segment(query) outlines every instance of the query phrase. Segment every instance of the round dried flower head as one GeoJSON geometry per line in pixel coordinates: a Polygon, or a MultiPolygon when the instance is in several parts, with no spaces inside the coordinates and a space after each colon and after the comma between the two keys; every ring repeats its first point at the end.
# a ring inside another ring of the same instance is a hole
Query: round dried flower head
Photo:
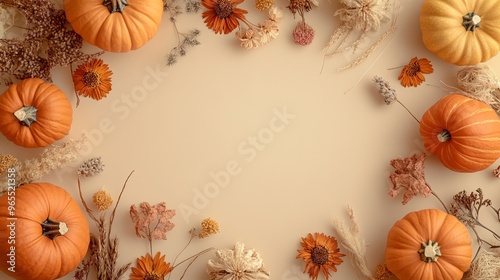
{"type": "Polygon", "coordinates": [[[227,34],[233,31],[237,27],[238,27],[241,21],[245,21],[246,19],[244,15],[248,13],[248,11],[235,7],[240,4],[244,1],[242,0],[201,0],[201,4],[208,9],[202,13],[202,17],[205,23],[208,28],[213,30],[217,34],[227,34]]]}
{"type": "Polygon", "coordinates": [[[201,233],[198,235],[200,239],[203,238],[207,237],[210,235],[215,234],[219,232],[219,227],[218,223],[210,218],[205,218],[201,223],[201,233]]]}
{"type": "Polygon", "coordinates": [[[106,97],[111,90],[112,85],[111,80],[112,71],[110,71],[108,65],[104,63],[101,59],[94,58],[81,64],[80,64],[74,72],[72,76],[76,92],[80,95],[94,99],[99,100],[106,97]]]}
{"type": "Polygon", "coordinates": [[[111,196],[108,191],[107,193],[103,188],[95,193],[94,194],[92,198],[94,203],[98,209],[102,211],[107,209],[112,205],[113,201],[112,197],[111,196]]]}
{"type": "Polygon", "coordinates": [[[82,178],[90,177],[94,175],[98,174],[103,171],[104,166],[105,166],[101,159],[101,157],[96,157],[88,160],[82,163],[77,172],[79,177],[84,177],[82,178]]]}
{"type": "Polygon", "coordinates": [[[11,167],[15,164],[16,164],[17,160],[14,156],[7,154],[0,154],[0,174],[4,173],[5,172],[11,167]]]}
{"type": "Polygon", "coordinates": [[[298,259],[302,258],[306,264],[304,271],[309,273],[310,278],[317,279],[319,274],[322,272],[327,280],[330,275],[329,269],[335,273],[337,270],[336,266],[340,265],[344,261],[340,258],[346,255],[339,253],[339,249],[337,241],[334,237],[326,235],[322,233],[315,233],[314,236],[309,233],[307,237],[303,237],[300,244],[303,249],[297,250],[299,254],[295,257],[298,259]]]}
{"type": "Polygon", "coordinates": [[[268,9],[274,5],[275,1],[273,0],[255,0],[255,7],[260,11],[262,11],[268,9]]]}
{"type": "Polygon", "coordinates": [[[313,28],[308,25],[305,21],[300,21],[292,33],[295,44],[301,45],[304,46],[311,44],[314,38],[315,32],[313,28]]]}

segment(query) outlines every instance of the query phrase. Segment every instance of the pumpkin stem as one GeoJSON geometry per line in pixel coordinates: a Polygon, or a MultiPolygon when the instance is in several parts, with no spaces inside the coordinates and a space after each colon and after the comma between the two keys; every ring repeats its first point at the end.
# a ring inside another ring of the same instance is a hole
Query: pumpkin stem
{"type": "Polygon", "coordinates": [[[418,251],[419,255],[420,253],[421,260],[428,263],[433,262],[437,262],[438,258],[441,256],[440,247],[437,242],[434,242],[430,240],[426,243],[424,241],[421,245],[421,247],[418,251]]]}
{"type": "Polygon", "coordinates": [[[31,124],[37,121],[36,116],[37,110],[35,107],[31,106],[23,106],[22,108],[14,112],[14,115],[22,125],[29,127],[31,124]]]}
{"type": "Polygon", "coordinates": [[[440,142],[445,142],[450,140],[451,139],[451,135],[449,131],[445,129],[443,129],[443,130],[439,135],[438,133],[437,137],[440,142]]]}
{"type": "Polygon", "coordinates": [[[49,218],[46,218],[48,219],[41,223],[42,229],[42,235],[46,236],[53,240],[54,239],[59,236],[61,236],[65,235],[68,231],[69,230],[66,224],[67,223],[54,221],[49,218]]]}
{"type": "Polygon", "coordinates": [[[126,0],[105,0],[103,3],[103,5],[107,7],[110,12],[111,13],[118,12],[123,13],[124,10],[127,5],[128,7],[128,1],[126,0]]]}
{"type": "Polygon", "coordinates": [[[467,14],[463,16],[463,20],[462,24],[468,32],[469,31],[473,31],[478,27],[480,26],[481,18],[479,15],[475,14],[475,12],[470,12],[472,13],[467,13],[467,14]]]}

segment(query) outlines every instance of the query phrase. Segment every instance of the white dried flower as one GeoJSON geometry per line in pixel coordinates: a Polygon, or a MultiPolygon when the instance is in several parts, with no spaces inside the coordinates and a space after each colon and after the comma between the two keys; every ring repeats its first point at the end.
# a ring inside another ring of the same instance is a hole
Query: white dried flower
{"type": "Polygon", "coordinates": [[[283,18],[284,17],[282,9],[276,6],[274,6],[270,8],[268,14],[269,19],[275,22],[280,22],[283,18]]]}
{"type": "Polygon", "coordinates": [[[270,273],[263,267],[263,261],[258,253],[253,249],[245,250],[243,243],[237,242],[233,250],[231,249],[218,249],[216,252],[216,260],[208,260],[207,271],[211,280],[255,280],[270,279],[270,273]]]}
{"type": "Polygon", "coordinates": [[[245,48],[246,49],[254,49],[260,46],[261,35],[258,30],[251,28],[249,29],[245,28],[241,28],[235,33],[236,37],[240,40],[241,47],[245,48]]]}

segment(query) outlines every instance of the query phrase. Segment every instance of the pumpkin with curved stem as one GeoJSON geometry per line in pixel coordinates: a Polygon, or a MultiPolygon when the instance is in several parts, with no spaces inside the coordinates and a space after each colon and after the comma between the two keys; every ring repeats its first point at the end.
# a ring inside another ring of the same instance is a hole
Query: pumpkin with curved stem
{"type": "Polygon", "coordinates": [[[109,52],[126,52],[140,48],[156,34],[160,25],[163,13],[163,0],[158,0],[64,0],[64,9],[68,20],[75,31],[87,42],[109,52]]]}
{"type": "Polygon", "coordinates": [[[410,280],[460,280],[465,272],[470,266],[472,258],[472,243],[470,235],[466,227],[454,216],[437,209],[425,209],[409,213],[393,225],[388,234],[385,256],[388,269],[399,279],[410,280]]]}
{"type": "Polygon", "coordinates": [[[16,279],[23,279],[50,280],[62,277],[74,270],[85,256],[89,246],[90,238],[89,229],[86,217],[81,210],[78,204],[65,189],[47,183],[32,183],[20,187],[3,195],[0,199],[0,270],[16,279]]]}
{"type": "Polygon", "coordinates": [[[460,94],[449,94],[439,100],[426,111],[423,116],[420,123],[420,133],[425,149],[438,158],[447,168],[459,172],[475,172],[486,169],[494,163],[500,156],[500,119],[496,113],[488,104],[465,96],[460,94]]]}
{"type": "Polygon", "coordinates": [[[458,65],[474,65],[488,60],[497,54],[500,48],[500,0],[425,0],[422,5],[420,17],[420,25],[423,42],[427,49],[435,54],[444,61],[458,65]]]}
{"type": "Polygon", "coordinates": [[[16,84],[12,84],[4,93],[0,95],[0,132],[9,140],[20,146],[30,148],[43,147],[47,146],[64,137],[69,133],[71,127],[73,110],[69,101],[65,94],[55,85],[36,78],[28,78],[16,84]]]}

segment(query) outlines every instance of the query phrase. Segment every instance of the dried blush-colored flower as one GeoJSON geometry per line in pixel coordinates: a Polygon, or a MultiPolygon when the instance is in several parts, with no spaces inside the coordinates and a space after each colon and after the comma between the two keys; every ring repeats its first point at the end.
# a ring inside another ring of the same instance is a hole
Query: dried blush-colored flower
{"type": "Polygon", "coordinates": [[[17,163],[17,159],[13,156],[9,154],[0,154],[0,174],[7,172],[8,169],[13,166],[17,163]]]}
{"type": "Polygon", "coordinates": [[[275,1],[273,0],[255,0],[255,8],[256,6],[257,10],[262,11],[266,9],[268,9],[274,5],[275,1]]]}
{"type": "Polygon", "coordinates": [[[112,88],[111,77],[112,73],[107,64],[104,63],[102,59],[95,58],[79,65],[72,75],[75,90],[77,94],[85,97],[89,97],[95,100],[99,100],[106,97],[112,88]]]}
{"type": "Polygon", "coordinates": [[[417,59],[419,58],[415,57],[405,66],[404,66],[398,78],[401,82],[404,87],[416,87],[426,80],[423,74],[429,74],[433,73],[433,68],[429,60],[425,58],[417,59]]]}
{"type": "Polygon", "coordinates": [[[259,280],[270,279],[270,274],[264,267],[263,261],[258,252],[253,249],[245,250],[245,245],[239,242],[235,244],[234,249],[218,249],[215,254],[217,258],[208,260],[207,268],[206,271],[210,278],[210,280],[259,280]]]}
{"type": "Polygon", "coordinates": [[[260,46],[261,36],[261,34],[259,34],[258,30],[253,28],[241,28],[235,33],[236,37],[240,40],[240,44],[242,48],[248,49],[252,49],[256,48],[260,46]]]}
{"type": "Polygon", "coordinates": [[[217,34],[228,34],[240,25],[240,21],[245,21],[246,19],[244,15],[249,11],[235,7],[243,2],[243,0],[201,0],[201,4],[208,9],[202,13],[202,17],[205,23],[208,28],[213,30],[217,34]]]}
{"type": "Polygon", "coordinates": [[[157,252],[153,259],[149,253],[136,259],[137,266],[131,268],[132,272],[130,275],[130,280],[161,280],[170,273],[173,269],[170,264],[165,261],[165,255],[161,256],[160,252],[157,252]]]}
{"type": "Polygon", "coordinates": [[[377,76],[373,77],[373,81],[377,84],[379,88],[379,92],[383,97],[386,105],[390,105],[396,101],[396,93],[395,89],[392,88],[390,84],[381,77],[377,76]]]}
{"type": "Polygon", "coordinates": [[[392,197],[397,196],[401,190],[404,190],[402,205],[406,204],[415,196],[419,194],[423,195],[424,197],[428,197],[432,192],[425,179],[424,164],[426,157],[426,153],[421,153],[417,154],[413,154],[409,157],[403,158],[391,159],[390,164],[395,170],[389,175],[392,185],[388,194],[392,197]]]}
{"type": "Polygon", "coordinates": [[[77,171],[78,176],[84,178],[93,176],[98,174],[102,172],[105,166],[101,158],[102,157],[94,157],[83,162],[80,166],[77,171]]]}
{"type": "Polygon", "coordinates": [[[100,211],[106,210],[112,205],[113,201],[113,200],[109,192],[103,189],[101,189],[93,194],[92,198],[93,202],[100,211]]]}
{"type": "Polygon", "coordinates": [[[299,254],[295,257],[298,259],[303,259],[306,264],[304,272],[308,272],[310,279],[316,280],[321,271],[327,280],[328,280],[330,275],[329,270],[336,272],[337,270],[336,266],[340,265],[344,261],[340,258],[346,255],[339,253],[339,250],[337,241],[333,236],[328,236],[322,233],[315,233],[314,236],[309,233],[305,238],[303,237],[300,244],[303,249],[297,251],[299,254]]]}
{"type": "Polygon", "coordinates": [[[315,32],[315,30],[311,27],[304,21],[299,21],[299,22],[292,33],[294,42],[296,44],[304,46],[311,44],[314,38],[315,32]]]}
{"type": "Polygon", "coordinates": [[[261,33],[260,43],[263,45],[267,44],[272,40],[278,37],[279,33],[279,28],[276,21],[269,19],[264,22],[261,26],[262,35],[261,33]]]}
{"type": "Polygon", "coordinates": [[[201,223],[201,231],[199,235],[197,236],[201,239],[217,233],[219,232],[219,227],[218,223],[210,218],[205,218],[201,223]]]}
{"type": "Polygon", "coordinates": [[[151,205],[147,202],[141,202],[139,206],[131,205],[129,214],[135,226],[136,236],[148,239],[151,243],[152,240],[167,240],[166,233],[174,228],[175,224],[170,221],[176,214],[175,210],[167,209],[165,202],[161,202],[155,205],[151,205]]]}
{"type": "Polygon", "coordinates": [[[273,21],[277,23],[279,23],[284,17],[282,9],[276,6],[272,6],[269,10],[268,14],[268,18],[273,21]]]}

